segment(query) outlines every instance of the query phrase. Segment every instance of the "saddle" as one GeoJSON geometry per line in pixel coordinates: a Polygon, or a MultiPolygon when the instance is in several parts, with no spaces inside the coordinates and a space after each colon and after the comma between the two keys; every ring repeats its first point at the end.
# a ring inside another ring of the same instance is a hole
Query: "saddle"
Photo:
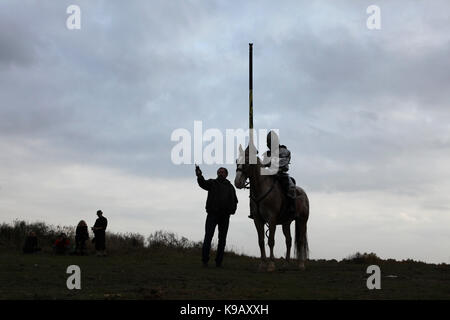
{"type": "MultiPolygon", "coordinates": [[[[283,224],[291,221],[294,219],[295,213],[289,211],[289,199],[285,190],[284,190],[283,194],[282,205],[277,220],[277,224],[283,224]]],[[[253,215],[257,215],[259,211],[259,203],[271,192],[272,192],[274,185],[275,187],[275,182],[274,182],[271,187],[266,193],[261,196],[257,198],[252,197],[250,193],[250,198],[256,206],[253,208],[257,211],[254,211],[253,215]]],[[[296,190],[296,199],[300,197],[300,194],[298,190],[296,190]]],[[[294,185],[296,185],[296,180],[292,177],[289,178],[293,181],[294,185]]],[[[280,181],[277,182],[281,185],[280,181]]],[[[277,178],[275,181],[278,180],[277,178]]]]}

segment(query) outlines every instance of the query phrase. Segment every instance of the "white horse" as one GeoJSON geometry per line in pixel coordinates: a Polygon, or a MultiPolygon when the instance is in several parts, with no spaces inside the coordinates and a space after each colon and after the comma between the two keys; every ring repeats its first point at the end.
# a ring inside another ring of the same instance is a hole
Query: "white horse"
{"type": "Polygon", "coordinates": [[[281,224],[286,241],[287,252],[286,253],[286,260],[289,261],[292,241],[290,229],[291,222],[295,220],[295,251],[298,261],[298,266],[301,270],[305,268],[305,262],[308,257],[307,222],[309,215],[309,201],[307,196],[302,188],[297,187],[296,210],[296,216],[290,216],[286,213],[287,199],[278,180],[275,175],[261,175],[261,169],[265,170],[259,157],[256,157],[256,164],[249,164],[249,147],[244,151],[240,145],[235,179],[234,184],[238,189],[245,188],[247,179],[250,179],[250,206],[253,213],[254,223],[257,230],[262,262],[261,266],[264,266],[266,259],[264,236],[264,225],[268,224],[269,233],[268,240],[268,244],[270,248],[270,261],[268,267],[269,272],[275,270],[274,257],[273,251],[276,226],[281,224]]]}

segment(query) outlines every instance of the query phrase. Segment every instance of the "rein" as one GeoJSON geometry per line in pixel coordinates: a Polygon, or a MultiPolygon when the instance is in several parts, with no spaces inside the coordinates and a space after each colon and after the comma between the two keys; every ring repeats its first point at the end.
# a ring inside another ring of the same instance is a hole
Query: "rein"
{"type": "MultiPolygon", "coordinates": [[[[251,190],[250,193],[249,198],[255,202],[256,206],[256,213],[259,217],[260,216],[260,212],[259,207],[260,203],[264,198],[268,196],[273,189],[275,185],[276,181],[276,179],[273,179],[273,182],[271,186],[268,190],[268,191],[264,193],[261,197],[257,198],[252,197],[251,192],[251,190]]],[[[267,228],[265,234],[268,240],[269,236],[269,226],[268,222],[265,223],[267,228]]],[[[250,189],[250,187],[248,188],[250,189]]]]}

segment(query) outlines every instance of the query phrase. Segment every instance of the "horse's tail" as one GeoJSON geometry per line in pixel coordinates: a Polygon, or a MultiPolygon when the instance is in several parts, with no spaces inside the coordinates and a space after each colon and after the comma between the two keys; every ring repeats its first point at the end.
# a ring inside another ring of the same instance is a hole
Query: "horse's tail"
{"type": "Polygon", "coordinates": [[[295,251],[296,257],[302,261],[306,261],[309,256],[309,250],[307,236],[307,222],[309,214],[309,202],[307,197],[305,193],[305,200],[307,201],[302,201],[302,207],[300,217],[295,219],[295,251]]]}

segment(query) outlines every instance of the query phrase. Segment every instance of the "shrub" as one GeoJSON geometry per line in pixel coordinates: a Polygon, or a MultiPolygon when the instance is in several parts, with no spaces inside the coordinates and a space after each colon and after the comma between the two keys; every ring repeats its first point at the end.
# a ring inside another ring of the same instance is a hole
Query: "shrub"
{"type": "Polygon", "coordinates": [[[143,249],[145,248],[144,240],[144,236],[137,233],[114,233],[106,232],[106,248],[108,252],[119,252],[121,253],[143,249]]]}
{"type": "Polygon", "coordinates": [[[382,259],[378,257],[375,253],[364,253],[362,254],[358,252],[342,260],[345,262],[360,264],[373,264],[378,263],[382,261],[382,259]]]}
{"type": "Polygon", "coordinates": [[[31,231],[35,232],[39,240],[39,244],[42,248],[51,247],[58,234],[65,233],[70,238],[74,237],[74,232],[73,228],[62,226],[51,226],[47,225],[43,222],[28,223],[24,221],[15,220],[12,225],[4,223],[0,224],[0,243],[2,247],[18,249],[21,249],[24,243],[26,237],[31,231]]]}
{"type": "MultiPolygon", "coordinates": [[[[38,238],[38,244],[44,252],[51,252],[53,243],[60,233],[65,233],[70,240],[71,244],[75,245],[75,233],[76,227],[47,225],[43,222],[30,223],[16,220],[11,224],[2,223],[0,226],[0,247],[12,250],[22,250],[26,237],[31,231],[35,232],[38,238]]],[[[173,233],[162,231],[156,231],[148,237],[146,245],[144,235],[136,233],[118,233],[106,232],[106,248],[108,253],[127,253],[132,251],[162,248],[170,248],[183,250],[192,249],[199,249],[203,246],[201,242],[193,242],[184,237],[180,238],[173,233]]],[[[93,236],[91,232],[91,238],[86,242],[88,251],[94,250],[94,246],[92,243],[93,236]]]]}
{"type": "Polygon", "coordinates": [[[166,232],[161,230],[155,232],[149,236],[147,240],[149,248],[166,248],[189,249],[199,249],[203,246],[201,242],[195,242],[191,241],[184,237],[178,238],[174,233],[166,232]]]}

